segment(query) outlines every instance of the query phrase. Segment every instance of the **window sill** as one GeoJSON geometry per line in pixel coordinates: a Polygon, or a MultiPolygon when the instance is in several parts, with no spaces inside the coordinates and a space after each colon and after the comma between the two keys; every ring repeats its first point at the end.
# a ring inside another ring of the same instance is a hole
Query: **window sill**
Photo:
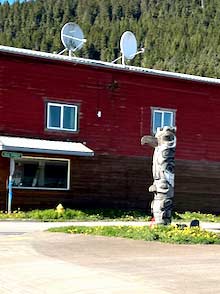
{"type": "Polygon", "coordinates": [[[55,133],[55,132],[59,133],[64,132],[62,133],[67,133],[78,134],[79,132],[78,128],[77,130],[62,129],[58,128],[45,128],[46,133],[47,132],[51,132],[55,133]]]}
{"type": "Polygon", "coordinates": [[[13,189],[20,190],[40,190],[55,191],[68,191],[71,189],[67,188],[55,188],[39,187],[22,187],[12,186],[13,189]]]}

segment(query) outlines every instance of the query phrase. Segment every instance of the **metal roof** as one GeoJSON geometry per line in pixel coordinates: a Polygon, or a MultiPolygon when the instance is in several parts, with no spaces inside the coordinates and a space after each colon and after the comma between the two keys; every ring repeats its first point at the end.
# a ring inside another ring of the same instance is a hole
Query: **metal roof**
{"type": "Polygon", "coordinates": [[[38,153],[57,154],[64,155],[87,156],[93,156],[95,152],[84,145],[84,144],[76,142],[54,141],[49,140],[33,139],[21,137],[0,136],[0,150],[5,151],[25,152],[38,153]]]}
{"type": "Polygon", "coordinates": [[[12,47],[4,46],[0,45],[0,52],[2,52],[20,55],[27,56],[36,57],[44,59],[59,61],[69,62],[70,63],[83,64],[92,66],[109,68],[114,69],[118,69],[131,72],[136,72],[145,74],[154,75],[171,78],[181,79],[199,82],[209,83],[220,84],[220,79],[197,76],[193,75],[178,73],[166,71],[150,69],[141,67],[130,66],[126,65],[116,64],[108,62],[94,60],[82,58],[65,56],[63,55],[48,53],[26,49],[12,47]]]}

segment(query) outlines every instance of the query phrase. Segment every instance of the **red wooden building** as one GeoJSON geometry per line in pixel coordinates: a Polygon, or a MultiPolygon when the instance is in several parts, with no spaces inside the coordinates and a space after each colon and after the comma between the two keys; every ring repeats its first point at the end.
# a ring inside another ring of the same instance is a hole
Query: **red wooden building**
{"type": "Polygon", "coordinates": [[[143,135],[153,133],[157,126],[170,125],[177,125],[176,179],[175,184],[175,211],[191,210],[220,213],[220,140],[218,136],[220,117],[220,80],[127,66],[98,61],[65,56],[9,47],[0,46],[0,150],[4,151],[0,159],[0,209],[5,209],[7,200],[7,181],[10,170],[10,158],[4,157],[5,151],[22,153],[22,157],[14,159],[15,167],[13,177],[13,208],[37,208],[54,207],[60,202],[66,207],[114,207],[130,209],[136,208],[147,209],[153,196],[147,192],[147,187],[152,183],[151,168],[152,149],[140,145],[140,139],[143,135]]]}

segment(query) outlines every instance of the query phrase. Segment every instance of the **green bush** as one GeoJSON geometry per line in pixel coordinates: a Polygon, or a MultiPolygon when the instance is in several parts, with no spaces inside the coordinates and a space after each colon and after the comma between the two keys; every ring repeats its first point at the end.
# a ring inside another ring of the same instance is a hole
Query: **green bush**
{"type": "Polygon", "coordinates": [[[137,240],[154,241],[158,241],[167,243],[188,244],[220,244],[220,235],[215,233],[203,230],[198,227],[194,227],[192,228],[188,227],[181,229],[176,226],[171,225],[169,226],[156,226],[152,227],[146,226],[111,226],[81,227],[77,227],[71,226],[72,227],[53,228],[48,231],[55,232],[61,232],[73,234],[86,234],[99,235],[113,237],[118,237],[129,238],[137,240]]]}
{"type": "Polygon", "coordinates": [[[28,212],[25,213],[25,217],[28,219],[33,219],[46,221],[47,220],[57,220],[59,217],[59,215],[57,211],[52,209],[47,209],[49,210],[35,210],[28,212]]]}
{"type": "Polygon", "coordinates": [[[14,210],[16,211],[11,212],[13,213],[8,214],[7,211],[3,212],[5,211],[1,211],[0,214],[0,219],[24,219],[26,214],[25,213],[25,212],[14,210]]]}
{"type": "Polygon", "coordinates": [[[19,211],[14,211],[9,214],[6,212],[0,212],[0,219],[30,219],[44,221],[64,221],[66,220],[85,221],[112,220],[121,220],[126,221],[130,220],[137,221],[146,221],[150,220],[151,216],[146,215],[146,213],[138,211],[126,211],[115,209],[85,209],[79,210],[66,208],[63,212],[59,213],[57,210],[53,209],[38,210],[34,210],[26,212],[19,211]]]}
{"type": "MultiPolygon", "coordinates": [[[[149,221],[153,217],[146,214],[146,212],[140,211],[131,211],[116,209],[71,209],[67,208],[61,213],[54,209],[36,210],[25,212],[18,210],[16,210],[9,214],[6,212],[0,212],[0,219],[28,219],[44,221],[64,221],[68,220],[83,221],[114,220],[129,221],[149,221]]],[[[220,222],[220,216],[209,214],[203,214],[199,212],[195,212],[175,213],[174,211],[173,217],[173,221],[179,221],[188,222],[194,219],[197,219],[201,221],[220,222]]]]}

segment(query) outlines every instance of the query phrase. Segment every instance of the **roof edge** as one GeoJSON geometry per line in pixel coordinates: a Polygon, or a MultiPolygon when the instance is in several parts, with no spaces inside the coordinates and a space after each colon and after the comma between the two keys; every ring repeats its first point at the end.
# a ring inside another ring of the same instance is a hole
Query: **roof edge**
{"type": "Polygon", "coordinates": [[[51,60],[68,62],[71,63],[81,64],[93,66],[97,66],[106,68],[123,70],[126,71],[146,74],[150,75],[154,75],[163,77],[179,79],[207,83],[220,84],[220,79],[199,76],[187,74],[151,69],[140,67],[130,66],[95,60],[76,57],[65,56],[53,53],[49,53],[27,49],[12,47],[0,45],[0,53],[2,52],[6,53],[33,57],[51,60]]]}

